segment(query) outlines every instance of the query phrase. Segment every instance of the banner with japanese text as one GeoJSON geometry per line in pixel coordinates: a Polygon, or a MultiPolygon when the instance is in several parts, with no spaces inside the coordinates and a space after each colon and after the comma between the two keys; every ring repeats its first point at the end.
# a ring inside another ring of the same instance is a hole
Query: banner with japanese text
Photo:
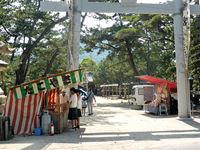
{"type": "Polygon", "coordinates": [[[48,91],[52,89],[54,89],[58,87],[71,86],[69,85],[77,84],[83,82],[83,70],[76,70],[74,71],[73,71],[62,73],[48,77],[38,80],[33,81],[29,83],[26,83],[16,87],[13,87],[14,91],[14,95],[16,99],[20,99],[27,96],[32,95],[43,92],[44,91],[48,91]]]}

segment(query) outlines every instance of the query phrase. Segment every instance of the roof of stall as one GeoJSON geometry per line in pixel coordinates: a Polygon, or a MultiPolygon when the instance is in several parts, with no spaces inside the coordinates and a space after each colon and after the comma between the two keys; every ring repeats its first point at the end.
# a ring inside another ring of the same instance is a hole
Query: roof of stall
{"type": "Polygon", "coordinates": [[[138,79],[146,81],[150,83],[162,85],[167,87],[168,89],[168,90],[172,91],[177,88],[176,82],[172,82],[168,80],[160,78],[159,78],[152,76],[146,75],[142,75],[144,76],[136,76],[137,79],[138,77],[138,79]]]}

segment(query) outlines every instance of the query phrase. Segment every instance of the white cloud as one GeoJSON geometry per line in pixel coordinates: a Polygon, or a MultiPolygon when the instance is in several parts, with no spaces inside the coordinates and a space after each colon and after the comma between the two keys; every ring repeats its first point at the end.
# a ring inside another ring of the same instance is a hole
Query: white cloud
{"type": "Polygon", "coordinates": [[[90,15],[91,16],[87,16],[84,22],[85,25],[89,28],[94,27],[98,27],[99,26],[103,28],[109,27],[113,25],[115,21],[111,20],[112,19],[104,20],[99,20],[94,18],[90,15]]]}

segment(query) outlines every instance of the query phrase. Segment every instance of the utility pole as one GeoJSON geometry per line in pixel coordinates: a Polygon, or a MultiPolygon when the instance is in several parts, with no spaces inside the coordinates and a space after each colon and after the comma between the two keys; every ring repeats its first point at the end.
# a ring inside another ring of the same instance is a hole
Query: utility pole
{"type": "MultiPolygon", "coordinates": [[[[184,34],[185,20],[192,14],[200,15],[200,5],[189,5],[189,0],[176,0],[163,4],[140,4],[136,3],[136,0],[123,0],[119,3],[92,2],[88,2],[88,0],[72,0],[71,3],[73,6],[74,11],[72,17],[74,21],[71,22],[74,27],[72,33],[72,56],[74,67],[72,68],[76,69],[78,68],[79,60],[80,34],[80,26],[81,12],[85,12],[108,13],[124,13],[147,14],[172,14],[174,21],[175,42],[176,60],[176,66],[178,97],[178,116],[182,119],[191,117],[190,99],[189,94],[188,74],[187,65],[187,44],[188,44],[184,34]],[[188,16],[184,16],[184,12],[188,13],[188,16]]],[[[47,10],[50,6],[45,6],[45,1],[44,3],[40,3],[44,6],[47,10]]],[[[187,27],[186,30],[190,30],[187,27]]],[[[52,4],[51,8],[54,6],[52,4]]]]}

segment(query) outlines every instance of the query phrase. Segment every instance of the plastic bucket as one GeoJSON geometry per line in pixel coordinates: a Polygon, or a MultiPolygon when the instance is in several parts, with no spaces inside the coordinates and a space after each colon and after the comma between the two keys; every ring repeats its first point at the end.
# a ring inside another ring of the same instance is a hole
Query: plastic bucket
{"type": "Polygon", "coordinates": [[[34,131],[34,135],[36,136],[40,136],[41,134],[41,128],[35,128],[34,131]]]}

